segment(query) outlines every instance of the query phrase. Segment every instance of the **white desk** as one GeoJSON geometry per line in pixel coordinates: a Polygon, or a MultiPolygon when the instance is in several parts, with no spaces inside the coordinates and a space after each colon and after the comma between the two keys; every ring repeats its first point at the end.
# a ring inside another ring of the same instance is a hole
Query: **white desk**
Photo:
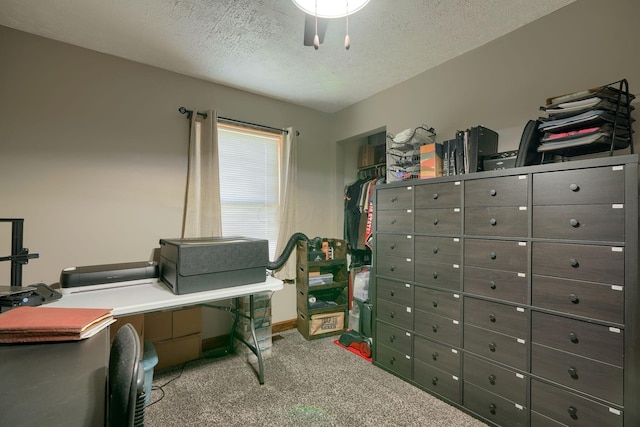
{"type": "Polygon", "coordinates": [[[248,316],[242,313],[237,308],[230,307],[226,308],[207,305],[214,308],[225,309],[235,314],[235,318],[229,346],[233,347],[234,336],[250,348],[257,358],[259,369],[258,376],[260,384],[264,384],[264,371],[262,358],[255,331],[254,295],[266,292],[274,292],[283,288],[283,281],[267,276],[265,282],[244,285],[180,295],[175,294],[157,279],[147,283],[123,286],[119,286],[74,293],[65,295],[59,300],[46,305],[51,307],[94,308],[111,308],[115,317],[176,308],[194,305],[205,305],[210,302],[228,299],[236,299],[246,296],[250,297],[250,308],[248,316]],[[236,330],[236,326],[240,316],[249,319],[253,342],[247,342],[236,330]]]}

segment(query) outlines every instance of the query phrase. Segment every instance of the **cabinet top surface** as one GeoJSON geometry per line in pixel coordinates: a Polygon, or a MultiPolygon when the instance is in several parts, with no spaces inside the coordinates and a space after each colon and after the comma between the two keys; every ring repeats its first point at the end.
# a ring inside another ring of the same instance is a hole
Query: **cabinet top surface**
{"type": "Polygon", "coordinates": [[[515,175],[522,175],[534,173],[557,171],[586,168],[628,164],[638,164],[640,160],[639,154],[627,154],[623,155],[611,156],[588,159],[560,162],[506,169],[487,171],[451,176],[446,176],[434,178],[410,180],[388,183],[376,186],[376,190],[381,189],[439,183],[444,182],[476,179],[515,175]]]}

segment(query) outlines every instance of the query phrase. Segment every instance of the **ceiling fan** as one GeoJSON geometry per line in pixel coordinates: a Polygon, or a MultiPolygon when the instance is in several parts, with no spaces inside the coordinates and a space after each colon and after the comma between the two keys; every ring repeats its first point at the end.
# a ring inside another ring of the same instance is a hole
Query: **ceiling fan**
{"type": "Polygon", "coordinates": [[[330,1],[322,0],[293,0],[294,4],[306,13],[305,17],[304,46],[313,46],[317,51],[324,38],[329,21],[332,18],[346,17],[346,26],[345,49],[350,49],[350,39],[348,31],[348,16],[363,8],[370,0],[334,0],[330,1]]]}

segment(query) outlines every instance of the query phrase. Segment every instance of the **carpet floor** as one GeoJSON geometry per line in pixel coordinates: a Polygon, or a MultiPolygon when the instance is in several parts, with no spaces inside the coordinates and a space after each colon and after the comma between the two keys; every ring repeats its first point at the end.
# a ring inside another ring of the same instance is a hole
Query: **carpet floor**
{"type": "Polygon", "coordinates": [[[347,426],[393,426],[476,427],[487,425],[479,421],[375,366],[358,356],[334,344],[335,336],[307,342],[295,329],[274,336],[271,355],[265,360],[265,385],[259,385],[254,365],[248,362],[246,356],[238,354],[215,358],[204,358],[154,374],[153,387],[150,403],[145,412],[145,425],[150,426],[347,426]]]}

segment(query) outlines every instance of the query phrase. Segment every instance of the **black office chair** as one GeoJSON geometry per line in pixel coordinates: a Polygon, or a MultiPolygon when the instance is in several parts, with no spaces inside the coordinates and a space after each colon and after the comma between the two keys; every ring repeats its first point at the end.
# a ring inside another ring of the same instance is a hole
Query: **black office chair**
{"type": "Polygon", "coordinates": [[[136,331],[131,324],[125,324],[118,331],[111,346],[109,361],[109,374],[108,387],[109,397],[108,401],[107,426],[112,427],[121,427],[144,426],[145,393],[144,388],[144,370],[140,362],[140,341],[136,331]]]}

